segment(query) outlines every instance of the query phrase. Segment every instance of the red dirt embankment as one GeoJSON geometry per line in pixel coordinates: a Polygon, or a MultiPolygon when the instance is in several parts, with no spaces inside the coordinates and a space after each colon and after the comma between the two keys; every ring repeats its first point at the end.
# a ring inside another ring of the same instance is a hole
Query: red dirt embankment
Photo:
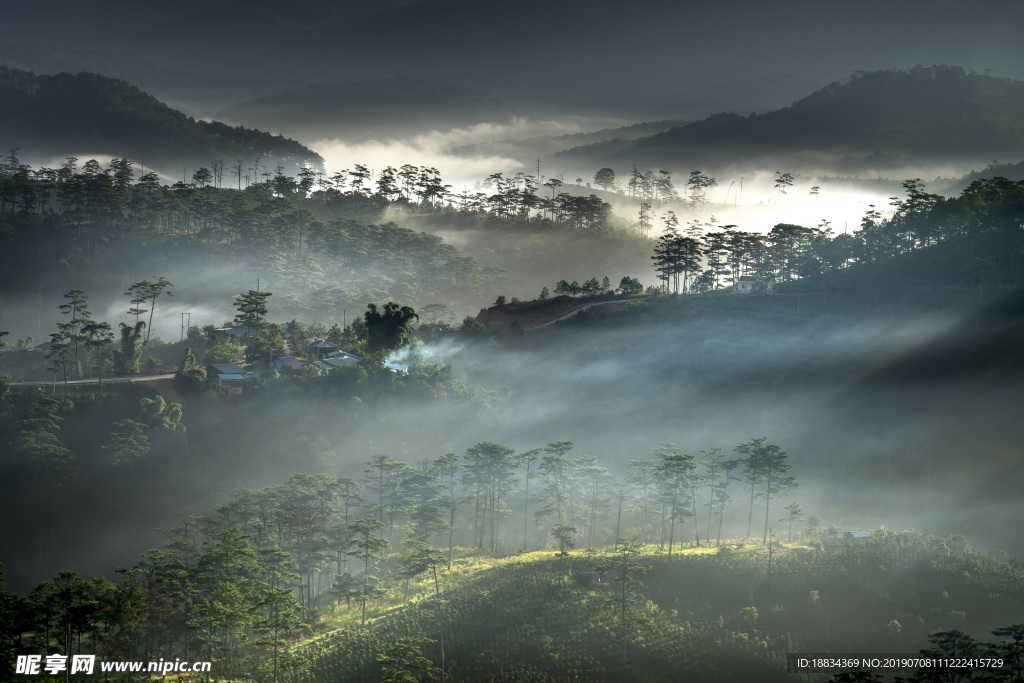
{"type": "Polygon", "coordinates": [[[506,327],[511,326],[513,322],[517,322],[524,329],[550,321],[571,310],[587,303],[587,299],[576,299],[569,297],[558,297],[544,302],[532,302],[526,305],[516,304],[511,304],[489,309],[482,309],[476,317],[478,321],[487,324],[496,323],[506,327]]]}
{"type": "Polygon", "coordinates": [[[509,304],[481,310],[475,319],[486,324],[498,324],[509,328],[515,321],[523,330],[535,327],[554,320],[573,310],[591,305],[600,306],[604,312],[615,312],[623,309],[632,299],[618,302],[613,298],[598,297],[594,298],[574,298],[562,296],[543,302],[535,301],[522,304],[509,304]]]}
{"type": "Polygon", "coordinates": [[[149,386],[158,394],[168,401],[176,402],[180,404],[185,404],[185,399],[177,390],[174,386],[174,379],[159,379],[148,382],[149,386]]]}

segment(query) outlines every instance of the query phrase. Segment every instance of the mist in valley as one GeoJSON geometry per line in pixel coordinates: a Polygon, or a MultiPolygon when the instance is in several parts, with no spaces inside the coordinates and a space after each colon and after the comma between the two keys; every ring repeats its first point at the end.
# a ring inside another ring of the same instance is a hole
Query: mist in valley
{"type": "MultiPolygon", "coordinates": [[[[112,506],[105,479],[90,479],[65,490],[53,504],[64,511],[59,522],[21,508],[20,497],[10,490],[7,514],[20,519],[19,530],[4,537],[10,585],[23,588],[59,568],[104,573],[119,564],[130,564],[143,545],[160,543],[152,528],[168,529],[223,502],[236,488],[270,486],[302,471],[359,479],[374,454],[416,464],[487,441],[524,451],[558,441],[573,441],[575,454],[594,456],[622,481],[632,460],[646,459],[661,442],[673,442],[692,456],[718,446],[727,452],[759,435],[787,451],[799,486],[779,497],[770,522],[792,498],[825,526],[913,528],[938,534],[961,533],[977,545],[1017,553],[1023,550],[1003,532],[1020,506],[1019,428],[1013,410],[1020,400],[1019,364],[1010,360],[979,373],[951,352],[932,360],[935,348],[957,347],[976,339],[976,302],[952,301],[909,316],[898,307],[852,318],[835,314],[850,304],[836,291],[831,308],[817,296],[805,296],[799,314],[795,297],[749,300],[739,310],[689,309],[668,299],[653,310],[583,316],[521,337],[463,338],[427,343],[395,357],[403,363],[449,364],[456,377],[485,393],[464,401],[377,393],[368,387],[270,383],[255,398],[239,403],[186,400],[183,421],[189,446],[168,461],[138,464],[130,477],[120,505],[112,506]]],[[[109,425],[100,420],[79,425],[64,437],[74,443],[106,443],[109,425]]],[[[742,536],[745,507],[740,484],[724,533],[742,536]]],[[[79,466],[103,473],[96,447],[83,452],[79,466]]],[[[530,530],[539,548],[548,543],[540,530],[530,530]]],[[[999,315],[983,325],[1004,325],[999,315]]],[[[1000,332],[983,327],[983,338],[1000,332]]],[[[765,515],[760,502],[753,516],[765,515]]],[[[998,297],[983,302],[997,308],[998,297]]]]}
{"type": "Polygon", "coordinates": [[[786,652],[918,652],[1021,660],[1024,538],[1015,533],[1024,506],[1022,325],[1024,102],[1016,2],[994,0],[977,12],[917,3],[839,11],[805,4],[722,8],[572,2],[499,12],[461,0],[279,4],[190,1],[176,7],[10,7],[0,40],[0,126],[0,332],[0,678],[31,653],[95,652],[105,659],[203,657],[224,680],[650,680],[788,680],[786,652]]]}
{"type": "MultiPolygon", "coordinates": [[[[939,307],[908,304],[850,317],[844,292],[810,291],[801,304],[789,296],[736,312],[627,311],[619,316],[586,316],[519,338],[466,338],[437,345],[428,338],[416,358],[449,365],[458,380],[480,388],[486,398],[477,405],[428,405],[396,395],[362,406],[357,392],[325,399],[293,388],[285,400],[263,398],[252,415],[233,415],[231,406],[203,408],[224,415],[230,438],[214,438],[190,426],[187,467],[162,471],[156,480],[176,482],[166,493],[143,484],[129,523],[120,508],[103,510],[104,490],[68,492],[62,505],[79,511],[59,531],[80,550],[43,552],[38,530],[9,536],[8,555],[35,538],[40,551],[6,567],[11,585],[25,587],[76,557],[76,571],[105,573],[161,539],[152,529],[173,527],[184,515],[204,513],[240,486],[269,486],[299,471],[358,477],[364,464],[376,453],[415,463],[491,440],[521,451],[567,440],[623,478],[631,460],[646,457],[660,442],[674,442],[690,454],[717,447],[728,451],[759,435],[789,452],[800,485],[791,495],[825,525],[912,528],[939,533],[962,533],[981,546],[1021,552],[1000,530],[1021,501],[1010,482],[1017,468],[1010,408],[1018,398],[1016,384],[947,372],[913,383],[884,379],[889,369],[910,361],[930,345],[963,333],[990,299],[939,307]],[[96,541],[116,537],[115,551],[96,541]]],[[[236,315],[232,300],[249,288],[273,292],[269,320],[332,325],[360,320],[367,304],[392,299],[415,306],[442,305],[447,323],[474,316],[500,294],[529,301],[561,280],[637,277],[646,287],[657,282],[651,267],[651,239],[638,236],[636,218],[643,197],[629,195],[623,170],[613,192],[569,179],[556,190],[608,201],[614,221],[605,234],[576,234],[526,223],[503,227],[400,205],[360,208],[364,221],[435,236],[471,259],[483,277],[462,290],[415,286],[407,271],[360,257],[317,275],[302,275],[298,252],[329,266],[330,241],[294,233],[271,250],[238,249],[242,258],[222,258],[188,246],[99,254],[108,266],[9,282],[4,299],[4,326],[14,339],[46,340],[68,289],[86,289],[95,319],[128,323],[126,289],[144,277],[166,276],[176,286],[155,308],[151,335],[173,346],[156,353],[165,366],[178,363],[188,328],[221,327],[236,315]]],[[[814,176],[797,171],[791,184],[779,186],[780,171],[730,168],[699,200],[654,203],[652,236],[659,235],[670,210],[683,225],[708,233],[726,226],[764,234],[781,222],[852,234],[864,213],[877,208],[880,220],[892,215],[891,197],[903,191],[898,180],[814,176]]],[[[372,163],[385,165],[420,159],[425,137],[411,145],[369,142],[344,151],[368,153],[372,163]]],[[[525,168],[499,158],[476,158],[450,168],[487,193],[487,170],[525,168]]],[[[510,129],[493,127],[438,135],[438,153],[448,153],[450,142],[506,136],[510,129]]],[[[14,379],[47,379],[38,356],[31,371],[13,374],[14,379]]],[[[960,166],[954,163],[923,169],[928,176],[953,175],[960,166]]],[[[742,532],[742,511],[736,509],[726,528],[742,532]]],[[[312,205],[315,220],[329,223],[335,214],[312,205]]],[[[186,400],[183,425],[199,420],[186,400]]],[[[543,178],[566,175],[542,162],[543,178]]],[[[80,438],[98,445],[108,437],[102,432],[80,438]]],[[[686,172],[673,177],[685,197],[686,172]]],[[[539,547],[547,543],[544,533],[534,531],[539,547]]]]}

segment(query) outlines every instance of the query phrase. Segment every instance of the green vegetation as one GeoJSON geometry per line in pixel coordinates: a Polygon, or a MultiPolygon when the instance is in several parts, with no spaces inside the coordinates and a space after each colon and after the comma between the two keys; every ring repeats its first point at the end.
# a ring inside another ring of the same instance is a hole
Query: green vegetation
{"type": "Polygon", "coordinates": [[[44,642],[46,629],[89,642],[100,635],[89,626],[103,616],[104,633],[118,635],[97,651],[111,657],[127,656],[153,635],[181,633],[180,609],[195,609],[188,628],[219,647],[208,651],[226,680],[375,681],[394,667],[413,667],[439,681],[439,671],[456,681],[678,680],[679,676],[706,681],[792,680],[786,672],[786,653],[834,650],[923,653],[1004,658],[1007,672],[1020,674],[1020,625],[1008,626],[1024,604],[1024,566],[972,549],[959,538],[936,539],[911,532],[875,531],[868,541],[847,541],[836,528],[817,533],[805,544],[778,545],[769,584],[766,547],[733,542],[716,549],[685,549],[672,560],[652,546],[623,543],[607,549],[559,554],[536,552],[500,558],[463,554],[450,567],[423,547],[384,558],[387,541],[375,535],[382,523],[372,518],[351,524],[350,557],[404,582],[363,573],[353,589],[339,589],[338,598],[356,597],[355,605],[305,611],[291,590],[274,599],[273,584],[292,585],[303,576],[295,558],[303,558],[323,515],[296,517],[287,527],[288,552],[272,551],[273,536],[257,516],[283,509],[314,514],[333,484],[328,478],[298,477],[275,489],[241,493],[220,513],[200,521],[208,540],[200,551],[185,528],[167,551],[153,551],[118,584],[63,574],[39,586],[25,602],[4,593],[9,618],[44,642]],[[63,592],[69,598],[45,617],[35,611],[63,592]],[[236,514],[238,524],[249,524],[247,536],[223,523],[236,514]],[[238,639],[230,633],[269,634],[276,627],[274,637],[238,639]],[[233,594],[238,606],[207,600],[233,594]],[[580,572],[596,572],[600,583],[582,581],[580,572]],[[132,610],[103,611],[131,599],[132,610]],[[260,499],[271,504],[260,514],[260,499]],[[253,621],[253,612],[271,616],[253,621]],[[137,623],[134,637],[126,623],[137,623]]]}
{"type": "Polygon", "coordinates": [[[268,172],[261,158],[196,170],[191,179],[166,186],[152,170],[138,175],[136,164],[127,158],[114,158],[108,165],[67,157],[59,169],[34,169],[20,161],[15,148],[0,163],[0,233],[11,246],[0,254],[0,283],[17,292],[31,282],[43,285],[72,277],[86,289],[108,289],[114,281],[134,280],[137,269],[150,268],[168,273],[165,278],[135,282],[128,290],[136,323],[145,320],[147,342],[158,297],[171,293],[169,278],[220,296],[237,290],[227,281],[256,270],[285,316],[342,323],[348,310],[362,310],[370,302],[393,299],[414,305],[439,302],[473,309],[506,275],[501,265],[552,259],[550,240],[581,245],[599,260],[609,260],[625,246],[638,257],[647,246],[612,231],[616,221],[603,201],[566,193],[540,197],[533,179],[523,174],[505,180],[497,173],[488,180],[488,190],[453,194],[435,169],[410,165],[381,170],[374,186],[364,165],[330,175],[305,167],[293,178],[281,168],[268,172]],[[473,251],[486,257],[486,266],[435,235],[415,231],[382,218],[398,216],[404,223],[464,231],[473,251]],[[60,268],[39,268],[56,260],[60,268]],[[495,259],[495,247],[508,254],[495,259]]]}
{"type": "MultiPolygon", "coordinates": [[[[1012,639],[1013,628],[994,629],[979,624],[1014,618],[1006,586],[1013,585],[1019,610],[1022,585],[1021,567],[946,541],[906,532],[882,532],[866,543],[850,545],[834,531],[823,533],[817,549],[799,546],[778,550],[772,592],[766,590],[766,551],[758,546],[708,553],[685,552],[672,563],[646,549],[638,554],[624,546],[601,553],[554,558],[533,554],[511,558],[464,581],[453,576],[440,607],[446,616],[447,661],[454,680],[622,680],[667,681],[680,679],[716,681],[785,680],[785,654],[792,651],[820,651],[823,647],[913,652],[925,648],[934,630],[966,627],[959,608],[970,604],[977,610],[978,638],[999,641],[998,651],[1007,658],[1021,646],[1012,639]],[[953,584],[959,597],[937,612],[909,595],[925,596],[953,584]],[[578,583],[575,572],[603,568],[604,584],[589,588],[578,583]],[[899,615],[913,633],[888,628],[889,615],[899,615]],[[999,595],[972,602],[998,584],[999,595]],[[751,590],[736,591],[736,585],[751,586],[751,590]],[[623,602],[623,590],[634,597],[623,602]],[[630,617],[622,621],[623,604],[630,617]]],[[[293,681],[310,674],[317,680],[374,680],[378,673],[371,655],[399,637],[437,638],[435,599],[425,592],[421,602],[381,617],[371,629],[342,629],[296,648],[293,681]]],[[[972,652],[985,653],[983,643],[970,639],[972,652]]]]}
{"type": "MultiPolygon", "coordinates": [[[[911,532],[873,531],[870,540],[847,539],[839,528],[816,529],[795,501],[785,506],[786,543],[766,531],[763,540],[721,538],[732,472],[744,471],[751,499],[765,503],[765,525],[784,508],[770,503],[797,484],[782,448],[759,436],[735,447],[732,460],[713,447],[695,458],[669,442],[655,447],[650,458],[634,460],[626,477],[618,480],[594,458],[576,453],[573,442],[559,441],[521,453],[491,441],[417,464],[378,454],[363,463],[363,475],[297,474],[275,487],[238,490],[229,500],[167,532],[167,546],[149,551],[116,582],[64,572],[37,586],[25,600],[0,592],[2,639],[13,654],[39,651],[94,652],[106,659],[173,658],[192,652],[212,660],[221,679],[269,681],[381,680],[383,675],[458,680],[678,680],[678,676],[710,681],[787,680],[786,653],[820,651],[910,652],[957,643],[958,652],[1019,658],[1019,612],[1024,603],[1024,568],[1019,561],[974,550],[960,537],[935,538],[911,532]]],[[[189,448],[184,442],[181,405],[144,397],[133,409],[115,394],[105,414],[134,416],[113,421],[109,440],[93,456],[72,438],[64,447],[60,434],[85,418],[95,420],[95,406],[38,399],[21,423],[19,455],[31,464],[39,485],[71,485],[74,469],[91,478],[101,471],[128,482],[189,448]]],[[[239,433],[222,403],[208,398],[203,411],[220,432],[239,433]]],[[[188,442],[201,445],[213,436],[201,422],[192,422],[188,442]]],[[[136,503],[120,486],[112,503],[120,510],[136,503]]],[[[186,351],[181,372],[196,368],[193,354],[186,351]]],[[[40,490],[28,488],[26,505],[40,490]]]]}
{"type": "MultiPolygon", "coordinates": [[[[294,141],[259,131],[212,122],[198,121],[169,107],[124,81],[90,73],[45,75],[0,66],[0,96],[7,104],[0,115],[5,142],[21,145],[37,154],[59,154],[69,149],[102,148],[132,159],[145,159],[151,167],[177,173],[182,165],[206,165],[213,159],[255,159],[261,157],[285,165],[290,172],[298,172],[307,162],[319,166],[324,162],[318,154],[294,141]]],[[[218,185],[224,168],[222,161],[217,176],[218,185]]]]}
{"type": "MultiPolygon", "coordinates": [[[[4,363],[43,356],[48,387],[0,390],[0,513],[17,523],[27,557],[73,541],[87,515],[116,520],[118,557],[136,557],[115,581],[62,571],[18,599],[0,590],[0,644],[8,651],[94,652],[110,659],[206,657],[223,680],[678,680],[786,680],[785,653],[797,650],[915,651],[928,647],[1018,655],[1024,572],[1019,561],[975,551],[963,539],[878,530],[866,541],[817,522],[835,489],[845,512],[848,446],[827,431],[783,449],[785,424],[810,419],[818,400],[852,411],[857,430],[882,434],[856,462],[866,466],[889,459],[863,487],[888,483],[888,511],[932,505],[933,470],[989,443],[1005,454],[1008,430],[978,428],[973,441],[937,454],[901,432],[911,399],[886,394],[901,410],[856,406],[875,397],[860,386],[976,368],[1005,379],[1019,373],[1017,302],[984,312],[985,291],[1020,287],[1024,184],[999,178],[975,181],[958,198],[941,199],[912,179],[889,221],[872,206],[853,235],[781,223],[765,236],[695,220],[683,234],[671,213],[656,244],[615,232],[617,221],[600,198],[541,192],[532,176],[492,174],[480,189],[454,195],[432,167],[384,168],[376,178],[362,164],[329,177],[311,168],[253,177],[229,190],[209,168],[167,188],[125,159],[33,171],[10,152],[0,172],[0,234],[13,248],[0,251],[0,285],[16,291],[37,264],[58,257],[52,284],[109,265],[134,323],[94,321],[86,281],[63,294],[45,355],[20,339],[4,363]],[[643,247],[663,285],[647,293],[635,275],[614,283],[583,249],[584,282],[559,280],[532,302],[504,296],[504,273],[436,237],[388,222],[384,213],[460,233],[493,236],[498,249],[521,240],[520,261],[540,251],[561,260],[572,244],[643,247]],[[176,287],[163,275],[133,283],[138,268],[193,259],[200,265],[238,260],[245,268],[217,275],[223,285],[210,295],[236,307],[235,327],[195,326],[174,345],[150,335],[155,310],[176,287]],[[873,335],[891,320],[867,312],[946,311],[938,338],[970,358],[958,363],[920,343],[906,352],[843,354],[852,319],[873,335]],[[181,517],[161,543],[134,536],[157,516],[207,507],[211,498],[223,501],[205,514],[181,517]],[[103,390],[103,377],[155,369],[173,363],[175,379],[103,390]],[[553,317],[604,302],[550,333],[520,334],[530,316],[553,317]],[[363,357],[314,364],[320,339],[363,357]],[[451,330],[454,309],[494,300],[495,306],[451,330]],[[748,298],[726,294],[742,277],[756,282],[748,298]],[[244,362],[220,382],[207,364],[244,362]],[[688,440],[702,429],[700,456],[667,439],[688,440]],[[909,482],[904,500],[892,501],[897,468],[909,482]],[[806,387],[829,389],[785,404],[789,392],[806,387]],[[464,351],[465,377],[442,359],[464,351]],[[731,452],[713,445],[710,434],[730,434],[731,452]],[[760,347],[780,337],[785,351],[772,356],[760,347]],[[248,267],[258,272],[254,289],[238,283],[248,267]],[[289,351],[294,364],[275,371],[273,362],[289,351]],[[830,346],[840,350],[823,361],[811,352],[830,346]],[[749,403],[737,397],[737,386],[756,391],[749,403]],[[499,316],[518,317],[499,335],[499,316]],[[227,498],[225,481],[244,485],[227,498]]],[[[628,188],[642,206],[639,233],[651,230],[651,205],[679,201],[668,175],[633,171],[628,188]]],[[[997,474],[1000,494],[1012,494],[1020,464],[1007,457],[997,474]]],[[[698,206],[715,180],[694,170],[686,194],[698,206]]],[[[105,546],[90,566],[111,570],[105,546]]],[[[778,172],[779,193],[790,187],[790,173],[778,172]]]]}
{"type": "Polygon", "coordinates": [[[827,223],[814,228],[778,223],[766,234],[737,230],[737,226],[693,223],[683,235],[671,224],[657,240],[652,259],[665,293],[701,293],[739,284],[742,277],[753,281],[752,293],[763,294],[776,285],[804,281],[826,288],[847,288],[857,279],[867,280],[876,272],[862,266],[901,260],[908,264],[911,255],[928,252],[929,258],[944,257],[948,262],[928,268],[900,268],[905,275],[919,274],[918,286],[998,287],[1018,285],[1021,280],[1014,262],[1020,242],[1020,226],[1024,221],[1024,182],[998,177],[973,181],[958,197],[948,199],[925,191],[925,185],[918,179],[903,181],[906,198],[893,198],[895,213],[885,220],[873,205],[869,206],[856,233],[835,234],[827,223]],[[974,257],[967,260],[953,256],[967,251],[974,257]]]}

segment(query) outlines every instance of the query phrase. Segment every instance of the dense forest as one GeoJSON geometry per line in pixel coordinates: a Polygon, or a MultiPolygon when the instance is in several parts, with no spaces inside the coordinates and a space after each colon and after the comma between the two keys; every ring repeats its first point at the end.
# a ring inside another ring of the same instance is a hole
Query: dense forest
{"type": "Polygon", "coordinates": [[[676,683],[1024,683],[1024,431],[1019,413],[1024,400],[1024,4],[1018,0],[827,3],[628,3],[594,0],[508,6],[471,0],[181,0],[169,3],[0,0],[0,681],[193,681],[229,683],[676,683]]]}
{"type": "MultiPolygon", "coordinates": [[[[521,250],[523,229],[615,239],[614,229],[630,227],[643,238],[662,227],[655,251],[656,269],[665,291],[712,291],[750,275],[766,283],[803,279],[909,253],[964,235],[1012,233],[1023,212],[1021,183],[997,177],[974,180],[956,199],[929,193],[919,179],[903,181],[904,197],[890,197],[889,217],[883,218],[883,207],[868,206],[856,232],[837,234],[826,221],[814,227],[778,223],[767,235],[717,223],[714,217],[692,219],[681,233],[674,208],[704,206],[715,179],[694,170],[679,193],[667,171],[632,171],[623,189],[639,209],[636,221],[622,221],[600,197],[559,190],[563,183],[554,177],[538,188],[537,178],[520,172],[509,178],[495,172],[471,191],[453,192],[434,168],[407,165],[382,169],[375,177],[364,164],[330,174],[305,167],[296,178],[260,165],[205,168],[194,170],[190,181],[164,185],[153,171],[136,175],[134,162],[116,157],[106,166],[68,156],[59,169],[31,169],[11,150],[0,169],[0,205],[3,228],[16,248],[5,252],[4,272],[10,284],[25,279],[19,268],[61,254],[59,261],[72,271],[107,257],[161,252],[166,261],[171,244],[180,254],[241,255],[261,259],[266,274],[301,281],[307,291],[347,279],[373,285],[397,298],[416,303],[425,295],[481,289],[481,268],[436,237],[387,224],[366,224],[386,215],[403,216],[405,222],[467,229],[485,226],[502,234],[514,229],[521,250]],[[413,279],[403,290],[390,292],[391,281],[413,279]]],[[[974,253],[953,279],[921,284],[1000,285],[1016,281],[1014,251],[974,253]]],[[[606,189],[617,189],[614,169],[601,168],[593,181],[606,189]]],[[[793,186],[793,174],[778,172],[774,185],[780,196],[793,186]]]]}
{"type": "MultiPolygon", "coordinates": [[[[234,680],[672,680],[682,668],[706,680],[788,680],[786,653],[835,649],[990,656],[1007,662],[993,681],[1020,679],[1020,561],[972,549],[963,538],[875,529],[867,539],[848,539],[837,519],[864,500],[843,458],[852,446],[780,424],[763,408],[745,409],[728,387],[794,397],[799,386],[848,387],[843,411],[912,446],[900,429],[923,419],[911,410],[881,419],[897,377],[921,382],[924,346],[851,356],[850,326],[950,314],[957,322],[939,338],[964,356],[933,348],[947,379],[963,372],[1014,379],[1021,374],[1015,356],[1024,184],[998,177],[975,180],[956,198],[930,194],[920,180],[906,180],[887,217],[872,205],[851,234],[784,223],[762,234],[695,218],[681,231],[674,211],[698,211],[713,180],[696,170],[678,192],[669,173],[633,170],[624,192],[640,219],[617,218],[608,202],[527,176],[496,173],[458,194],[430,167],[284,172],[217,177],[217,169],[197,168],[190,181],[166,185],[125,158],[33,170],[14,150],[0,168],[0,227],[4,294],[58,289],[39,351],[20,331],[1,359],[5,371],[44,385],[0,383],[3,514],[20,529],[4,546],[18,594],[0,593],[5,662],[27,654],[97,654],[101,660],[210,660],[216,677],[234,680]],[[561,244],[581,251],[570,273],[549,280],[534,300],[506,296],[510,275],[452,245],[470,233],[528,245],[507,264],[561,244]],[[153,319],[182,297],[199,297],[184,267],[210,296],[238,313],[228,324],[184,324],[177,343],[153,336],[153,319]],[[505,317],[556,305],[580,314],[545,331],[500,322],[505,317]],[[213,383],[217,364],[236,364],[253,377],[241,396],[223,395],[213,383]],[[604,252],[626,244],[647,270],[609,279],[604,252]],[[702,420],[677,378],[707,407],[704,429],[681,444],[679,413],[702,420]],[[358,360],[335,369],[317,365],[324,340],[358,360]],[[140,376],[144,370],[172,375],[161,383],[104,383],[114,375],[140,376]],[[48,571],[69,550],[88,571],[48,571]],[[806,357],[808,347],[826,337],[836,356],[806,357]],[[873,375],[885,359],[897,363],[890,375],[873,375]],[[478,317],[460,314],[494,300],[478,317]]],[[[916,451],[896,460],[889,446],[856,456],[866,469],[880,468],[888,515],[926,504],[924,519],[935,524],[930,499],[948,494],[907,484],[921,464],[916,451]]],[[[996,394],[984,443],[999,453],[1015,431],[1002,423],[1007,404],[996,394]]],[[[951,468],[960,444],[927,457],[928,472],[951,468]]],[[[1010,497],[1019,467],[1011,464],[989,495],[1010,497]]],[[[593,183],[615,188],[615,172],[602,168],[593,183]]],[[[776,192],[791,191],[792,177],[777,173],[776,192]]]]}
{"type": "MultiPolygon", "coordinates": [[[[968,634],[982,624],[1006,624],[1018,617],[1024,593],[1024,570],[1019,561],[978,552],[954,535],[941,540],[909,532],[874,531],[867,540],[851,540],[834,528],[822,529],[794,503],[785,506],[769,545],[699,536],[705,519],[712,534],[735,470],[770,494],[773,474],[786,473],[784,452],[756,438],[735,449],[744,458],[728,459],[716,448],[701,465],[668,443],[631,465],[627,497],[587,458],[571,457],[572,443],[560,442],[519,454],[499,444],[483,443],[417,466],[379,455],[366,463],[360,478],[296,475],[280,486],[242,491],[208,515],[190,517],[168,532],[168,546],[149,551],[116,581],[64,572],[35,587],[24,600],[1,593],[5,652],[44,651],[67,655],[93,651],[104,661],[212,661],[220,677],[235,680],[449,680],[676,680],[681,669],[699,680],[788,680],[786,654],[794,651],[902,651],[940,658],[984,658],[994,669],[975,671],[974,680],[1018,681],[1022,673],[1022,625],[988,627],[987,638],[968,634]],[[541,491],[536,518],[548,522],[559,551],[492,556],[502,503],[531,481],[541,491]],[[581,545],[595,545],[591,523],[610,518],[630,537],[605,549],[571,552],[578,532],[581,545]],[[672,544],[677,518],[694,532],[685,550],[672,544]],[[451,548],[459,518],[469,547],[451,548]],[[404,531],[400,549],[393,542],[396,526],[404,531]]],[[[837,674],[832,681],[882,681],[876,673],[837,674]]],[[[944,680],[924,666],[908,680],[944,680]]],[[[776,478],[779,490],[798,483],[788,475],[776,478]]]]}

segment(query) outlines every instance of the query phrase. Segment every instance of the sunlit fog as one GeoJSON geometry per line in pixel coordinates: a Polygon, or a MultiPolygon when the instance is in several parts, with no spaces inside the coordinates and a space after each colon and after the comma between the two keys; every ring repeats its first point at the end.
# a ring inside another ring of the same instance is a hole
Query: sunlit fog
{"type": "Polygon", "coordinates": [[[1024,468],[1020,406],[1024,404],[1024,75],[1021,2],[807,5],[567,2],[506,8],[462,0],[313,3],[214,0],[126,6],[61,1],[5,7],[0,44],[0,680],[222,681],[226,683],[690,681],[792,683],[1024,681],[1024,468]]]}

